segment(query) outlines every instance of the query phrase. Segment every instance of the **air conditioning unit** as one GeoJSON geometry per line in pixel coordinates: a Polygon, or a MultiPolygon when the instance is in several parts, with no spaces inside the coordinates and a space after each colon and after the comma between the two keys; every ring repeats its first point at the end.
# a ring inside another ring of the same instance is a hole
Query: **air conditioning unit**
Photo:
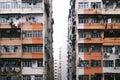
{"type": "Polygon", "coordinates": [[[112,21],[112,19],[110,18],[108,18],[108,23],[111,23],[112,21]]]}
{"type": "Polygon", "coordinates": [[[15,72],[20,72],[20,68],[18,67],[16,67],[15,70],[15,72]]]}
{"type": "Polygon", "coordinates": [[[15,67],[12,67],[11,71],[14,72],[15,72],[15,67]]]}
{"type": "Polygon", "coordinates": [[[1,67],[1,72],[5,72],[5,68],[3,67],[1,67]]]}
{"type": "Polygon", "coordinates": [[[110,57],[110,53],[106,53],[105,51],[104,56],[104,58],[106,58],[110,57]]]}
{"type": "Polygon", "coordinates": [[[115,53],[115,45],[112,49],[112,53],[115,53]]]}

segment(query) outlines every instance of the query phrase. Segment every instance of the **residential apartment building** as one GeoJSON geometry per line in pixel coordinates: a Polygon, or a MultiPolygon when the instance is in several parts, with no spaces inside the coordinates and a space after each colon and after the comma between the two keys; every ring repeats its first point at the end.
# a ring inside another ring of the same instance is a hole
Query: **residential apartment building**
{"type": "Polygon", "coordinates": [[[53,75],[53,49],[52,45],[53,39],[52,35],[53,31],[52,24],[53,26],[54,22],[52,18],[52,0],[0,0],[0,80],[53,80],[54,76],[53,75]]]}
{"type": "Polygon", "coordinates": [[[71,0],[70,2],[71,8],[69,9],[68,24],[68,80],[120,80],[120,0],[71,0]]]}
{"type": "Polygon", "coordinates": [[[58,80],[58,71],[59,67],[58,60],[56,58],[54,61],[54,80],[58,80]]]}
{"type": "MultiPolygon", "coordinates": [[[[58,73],[59,77],[58,75],[59,79],[57,80],[67,80],[67,64],[68,66],[67,59],[67,55],[66,46],[65,42],[64,42],[61,48],[60,47],[59,56],[59,72],[58,73]]],[[[64,40],[65,38],[65,36],[63,37],[64,39],[62,40],[66,41],[64,40]]]]}

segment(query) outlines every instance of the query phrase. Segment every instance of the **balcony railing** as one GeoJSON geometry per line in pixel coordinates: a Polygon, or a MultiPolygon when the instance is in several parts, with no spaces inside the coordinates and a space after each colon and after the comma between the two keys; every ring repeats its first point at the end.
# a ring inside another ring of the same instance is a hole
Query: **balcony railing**
{"type": "Polygon", "coordinates": [[[29,3],[15,2],[0,2],[0,11],[9,11],[10,13],[10,9],[12,11],[18,10],[16,11],[23,11],[25,9],[35,10],[34,9],[42,10],[43,8],[42,2],[36,3],[29,3]]]}

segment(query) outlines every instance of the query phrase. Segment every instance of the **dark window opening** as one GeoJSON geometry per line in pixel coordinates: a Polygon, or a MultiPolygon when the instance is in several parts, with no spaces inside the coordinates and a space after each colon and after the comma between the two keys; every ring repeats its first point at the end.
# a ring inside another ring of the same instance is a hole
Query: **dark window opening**
{"type": "Polygon", "coordinates": [[[79,59],[78,67],[89,67],[89,61],[87,60],[81,60],[79,59]]]}
{"type": "Polygon", "coordinates": [[[84,17],[79,17],[78,20],[79,20],[79,24],[81,24],[88,23],[88,19],[90,18],[84,17]]]}
{"type": "Polygon", "coordinates": [[[87,45],[79,45],[79,52],[89,52],[89,46],[87,45]]]}
{"type": "Polygon", "coordinates": [[[91,45],[91,49],[93,50],[90,51],[95,52],[101,52],[101,46],[95,45],[91,45]]]}
{"type": "Polygon", "coordinates": [[[21,36],[20,37],[21,33],[21,31],[18,27],[17,29],[8,29],[0,30],[0,38],[20,38],[21,36]]]}
{"type": "Polygon", "coordinates": [[[113,38],[120,37],[120,31],[118,30],[119,31],[115,30],[117,31],[113,30],[108,30],[110,31],[105,31],[104,33],[104,37],[107,38],[113,38]]]}
{"type": "Polygon", "coordinates": [[[103,65],[105,67],[113,67],[114,65],[114,64],[113,60],[104,60],[103,65]]]}
{"type": "Polygon", "coordinates": [[[99,60],[91,60],[91,66],[94,67],[101,67],[101,61],[99,60]]]}
{"type": "Polygon", "coordinates": [[[95,30],[91,32],[91,37],[94,38],[101,38],[101,31],[95,30]]]}
{"type": "Polygon", "coordinates": [[[78,80],[89,80],[89,75],[79,75],[78,78],[78,80]]]}
{"type": "Polygon", "coordinates": [[[120,67],[120,59],[116,59],[115,61],[115,65],[116,67],[120,67]]]}
{"type": "Polygon", "coordinates": [[[102,78],[102,74],[93,74],[95,75],[91,75],[91,80],[101,80],[102,78]]]}

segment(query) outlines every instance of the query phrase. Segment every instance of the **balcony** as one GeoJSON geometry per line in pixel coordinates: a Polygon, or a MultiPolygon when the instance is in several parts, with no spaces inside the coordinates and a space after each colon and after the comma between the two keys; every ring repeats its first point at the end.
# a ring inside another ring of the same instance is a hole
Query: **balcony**
{"type": "Polygon", "coordinates": [[[39,58],[40,59],[41,58],[42,60],[43,56],[43,52],[42,45],[37,45],[33,44],[35,45],[31,44],[23,44],[22,48],[23,52],[23,58],[31,58],[29,59],[33,58],[31,59],[36,58],[34,59],[39,58]]]}
{"type": "Polygon", "coordinates": [[[1,48],[0,53],[0,57],[3,58],[21,58],[21,54],[22,55],[20,46],[16,45],[12,46],[4,45],[5,46],[0,46],[0,50],[1,48]]]}
{"type": "Polygon", "coordinates": [[[84,14],[102,14],[102,10],[101,9],[95,10],[97,9],[85,9],[84,12],[84,14]]]}
{"type": "Polygon", "coordinates": [[[5,44],[14,45],[20,45],[21,43],[20,38],[21,40],[21,36],[20,32],[21,34],[21,29],[19,28],[12,28],[14,29],[10,28],[11,29],[8,28],[6,29],[1,29],[0,32],[0,45],[7,45],[5,44]]]}
{"type": "Polygon", "coordinates": [[[78,14],[84,14],[82,13],[87,14],[102,14],[101,6],[101,2],[100,1],[96,2],[90,2],[86,1],[88,2],[84,1],[86,2],[79,2],[78,5],[78,14]]]}
{"type": "Polygon", "coordinates": [[[120,45],[120,38],[104,38],[103,43],[103,45],[120,45]]]}
{"type": "Polygon", "coordinates": [[[10,75],[15,75],[18,74],[16,75],[20,74],[21,70],[21,66],[20,61],[16,60],[17,59],[10,60],[12,59],[8,60],[10,59],[2,59],[0,63],[0,67],[1,65],[0,70],[0,74],[3,75],[3,74],[10,75]]]}
{"type": "Polygon", "coordinates": [[[44,9],[42,1],[38,0],[36,3],[35,0],[34,1],[30,0],[29,2],[26,2],[26,0],[22,1],[24,0],[21,1],[23,2],[0,2],[0,14],[4,14],[2,13],[6,14],[11,13],[43,13],[44,10],[42,9],[44,9]]]}
{"type": "Polygon", "coordinates": [[[103,1],[102,5],[103,3],[103,9],[104,7],[103,14],[119,14],[120,12],[120,1],[118,0],[103,0],[102,3],[103,1]]]}
{"type": "Polygon", "coordinates": [[[102,43],[103,41],[103,39],[101,38],[86,38],[88,39],[84,39],[84,43],[102,43]]]}

